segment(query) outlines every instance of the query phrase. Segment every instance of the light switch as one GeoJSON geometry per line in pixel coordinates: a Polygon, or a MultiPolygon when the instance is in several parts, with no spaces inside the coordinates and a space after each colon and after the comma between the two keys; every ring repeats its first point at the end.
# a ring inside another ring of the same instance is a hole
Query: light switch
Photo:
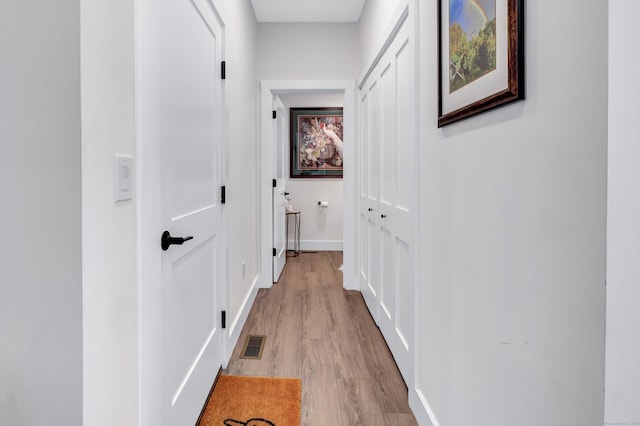
{"type": "Polygon", "coordinates": [[[115,202],[130,200],[132,199],[132,158],[133,157],[115,154],[115,159],[116,171],[115,175],[116,179],[115,192],[115,202]]]}

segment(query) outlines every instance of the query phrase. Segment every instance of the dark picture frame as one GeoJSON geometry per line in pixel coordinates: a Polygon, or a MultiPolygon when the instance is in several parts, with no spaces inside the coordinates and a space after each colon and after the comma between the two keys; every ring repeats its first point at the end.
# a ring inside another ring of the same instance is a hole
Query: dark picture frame
{"type": "Polygon", "coordinates": [[[524,0],[438,0],[439,86],[438,128],[514,102],[525,99],[524,74],[525,70],[524,39],[524,0]]]}
{"type": "Polygon", "coordinates": [[[344,161],[343,152],[343,108],[311,107],[307,108],[290,108],[290,178],[342,178],[344,161]]]}

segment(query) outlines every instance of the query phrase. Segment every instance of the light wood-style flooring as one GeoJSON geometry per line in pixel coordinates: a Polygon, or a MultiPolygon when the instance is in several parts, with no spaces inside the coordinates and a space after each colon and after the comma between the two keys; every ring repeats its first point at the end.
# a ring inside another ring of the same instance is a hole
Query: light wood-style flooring
{"type": "Polygon", "coordinates": [[[297,377],[302,379],[302,425],[324,426],[383,425],[393,426],[418,425],[407,403],[407,389],[383,338],[371,317],[359,292],[343,290],[342,284],[342,252],[303,253],[296,257],[289,257],[280,281],[271,288],[260,290],[244,327],[225,374],[280,377],[297,377]],[[239,359],[239,355],[248,334],[267,336],[262,358],[258,360],[239,359]]]}

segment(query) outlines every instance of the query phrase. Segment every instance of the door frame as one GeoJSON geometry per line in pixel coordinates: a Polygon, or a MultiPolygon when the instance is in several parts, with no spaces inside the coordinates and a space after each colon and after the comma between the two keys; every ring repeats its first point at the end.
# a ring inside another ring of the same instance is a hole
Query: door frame
{"type": "Polygon", "coordinates": [[[261,166],[260,191],[261,219],[261,241],[260,245],[261,271],[260,288],[271,288],[272,248],[272,213],[271,208],[273,169],[271,158],[274,143],[271,128],[274,95],[290,93],[309,93],[313,94],[332,93],[342,93],[344,100],[343,108],[344,120],[344,139],[352,142],[345,145],[344,153],[343,196],[344,201],[343,212],[343,288],[350,290],[359,290],[359,281],[357,277],[356,246],[357,220],[356,169],[357,165],[356,156],[356,84],[355,80],[261,80],[260,85],[261,98],[260,103],[260,162],[261,166]]]}
{"type": "MultiPolygon", "coordinates": [[[[160,160],[157,149],[153,149],[142,139],[141,124],[142,119],[141,92],[141,83],[143,76],[141,69],[142,55],[141,43],[142,11],[142,0],[134,0],[134,111],[135,133],[135,154],[137,166],[135,170],[135,193],[137,232],[136,238],[137,242],[138,323],[139,395],[139,418],[141,426],[155,426],[158,409],[153,405],[160,400],[159,390],[149,385],[162,367],[148,348],[154,347],[161,337],[156,332],[154,326],[160,319],[161,300],[156,289],[161,281],[161,254],[159,250],[161,222],[154,199],[158,197],[157,181],[160,171],[160,160]]],[[[220,299],[219,308],[225,311],[229,304],[228,272],[227,257],[228,245],[226,212],[222,205],[220,234],[222,249],[218,252],[220,266],[218,295],[220,299]]],[[[221,83],[220,106],[220,184],[225,186],[228,179],[228,147],[227,140],[228,126],[227,119],[226,84],[224,78],[221,83]]],[[[226,61],[226,47],[228,38],[227,19],[220,0],[206,0],[219,22],[221,30],[221,60],[226,61]]],[[[223,364],[226,364],[229,329],[223,329],[221,339],[221,352],[223,364]]]]}

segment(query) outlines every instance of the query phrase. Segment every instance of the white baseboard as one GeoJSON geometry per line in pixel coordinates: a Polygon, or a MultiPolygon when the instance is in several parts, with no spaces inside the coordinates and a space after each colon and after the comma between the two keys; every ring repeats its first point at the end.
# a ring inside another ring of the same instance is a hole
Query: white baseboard
{"type": "Polygon", "coordinates": [[[426,399],[421,391],[413,388],[409,393],[409,404],[417,421],[420,426],[441,426],[437,420],[436,417],[426,399]]]}
{"type": "MultiPolygon", "coordinates": [[[[300,249],[303,251],[343,251],[343,241],[323,241],[305,240],[300,241],[300,249]]],[[[292,241],[289,246],[290,250],[293,246],[293,242],[292,241]]]]}
{"type": "Polygon", "coordinates": [[[253,281],[249,291],[243,302],[240,310],[229,326],[228,332],[225,336],[227,340],[224,345],[226,354],[225,352],[223,359],[223,368],[227,368],[229,362],[233,351],[237,343],[244,325],[257,295],[259,282],[260,278],[260,274],[257,274],[253,281]]]}

